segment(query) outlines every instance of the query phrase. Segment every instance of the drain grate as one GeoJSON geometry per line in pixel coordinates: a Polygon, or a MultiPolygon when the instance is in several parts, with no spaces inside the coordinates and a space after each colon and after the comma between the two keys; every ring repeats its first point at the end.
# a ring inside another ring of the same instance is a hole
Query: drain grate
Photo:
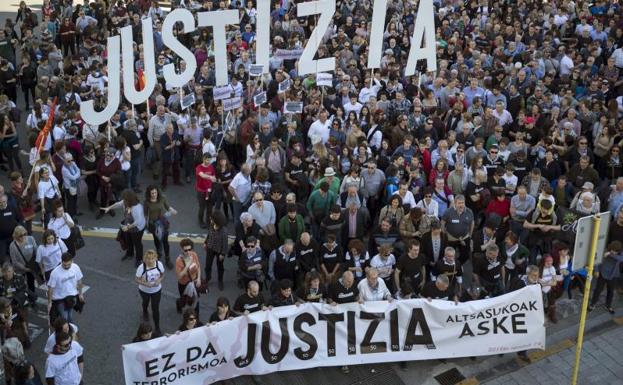
{"type": "Polygon", "coordinates": [[[466,377],[460,373],[457,368],[452,368],[452,369],[445,371],[434,377],[440,385],[455,385],[462,381],[466,379],[466,377]]]}

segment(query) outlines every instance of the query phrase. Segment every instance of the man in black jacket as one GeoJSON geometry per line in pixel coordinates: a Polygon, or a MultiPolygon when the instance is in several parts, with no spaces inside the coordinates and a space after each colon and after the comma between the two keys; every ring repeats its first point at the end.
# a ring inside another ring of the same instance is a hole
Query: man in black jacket
{"type": "Polygon", "coordinates": [[[8,255],[8,249],[11,242],[14,229],[17,225],[21,224],[22,220],[21,216],[17,208],[8,206],[8,198],[6,194],[2,194],[0,197],[0,264],[6,262],[8,255]]]}

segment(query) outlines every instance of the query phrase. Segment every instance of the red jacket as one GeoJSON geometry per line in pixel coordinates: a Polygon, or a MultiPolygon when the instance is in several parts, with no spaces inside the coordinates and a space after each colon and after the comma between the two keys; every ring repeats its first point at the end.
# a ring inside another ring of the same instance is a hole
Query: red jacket
{"type": "Polygon", "coordinates": [[[211,180],[200,177],[198,173],[206,173],[210,175],[215,176],[215,170],[212,164],[205,166],[201,163],[201,164],[197,165],[195,171],[196,181],[195,190],[202,193],[211,192],[213,183],[211,180]]]}
{"type": "Polygon", "coordinates": [[[501,201],[494,197],[489,202],[485,211],[487,215],[494,213],[498,215],[503,218],[510,215],[510,205],[511,203],[509,198],[505,196],[505,199],[501,201]]]}

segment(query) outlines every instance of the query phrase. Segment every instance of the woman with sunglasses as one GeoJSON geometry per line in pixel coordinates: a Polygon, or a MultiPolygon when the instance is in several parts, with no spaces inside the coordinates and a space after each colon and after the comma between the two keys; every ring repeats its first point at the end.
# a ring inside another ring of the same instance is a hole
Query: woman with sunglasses
{"type": "Polygon", "coordinates": [[[204,325],[201,321],[198,320],[198,316],[194,309],[188,307],[183,314],[183,320],[182,324],[178,327],[177,331],[185,331],[200,327],[204,325]]]}
{"type": "MultiPolygon", "coordinates": [[[[199,258],[197,254],[194,250],[194,242],[188,238],[185,238],[180,241],[180,246],[182,250],[182,254],[177,257],[175,265],[176,275],[178,283],[178,291],[181,298],[176,302],[178,314],[182,312],[183,303],[181,301],[184,292],[188,284],[194,284],[197,289],[201,284],[201,268],[199,258]]],[[[199,301],[196,301],[195,313],[199,315],[199,301]]]]}

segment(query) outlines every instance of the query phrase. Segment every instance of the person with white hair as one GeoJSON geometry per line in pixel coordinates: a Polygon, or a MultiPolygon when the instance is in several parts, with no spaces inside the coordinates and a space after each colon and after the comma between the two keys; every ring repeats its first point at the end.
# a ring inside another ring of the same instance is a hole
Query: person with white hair
{"type": "Polygon", "coordinates": [[[575,206],[573,206],[574,209],[584,214],[590,215],[594,214],[599,213],[600,205],[598,201],[596,201],[595,196],[592,192],[588,191],[583,191],[580,195],[575,206]]]}
{"type": "Polygon", "coordinates": [[[357,287],[359,291],[360,299],[363,301],[378,301],[385,300],[392,301],[392,296],[383,279],[379,279],[379,271],[375,268],[369,268],[366,272],[366,278],[360,281],[357,287]]]}

